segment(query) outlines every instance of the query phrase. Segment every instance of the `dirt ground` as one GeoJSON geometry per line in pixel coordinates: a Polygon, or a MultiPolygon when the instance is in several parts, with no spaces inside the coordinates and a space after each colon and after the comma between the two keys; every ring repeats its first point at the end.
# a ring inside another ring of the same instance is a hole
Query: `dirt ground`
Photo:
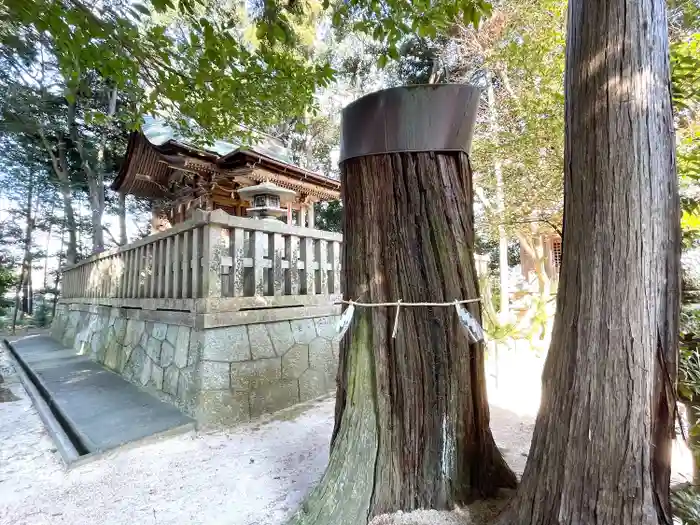
{"type": "MultiPolygon", "coordinates": [[[[334,400],[330,398],[295,408],[268,419],[226,431],[182,435],[137,447],[118,451],[66,472],[24,388],[12,376],[7,355],[1,355],[0,372],[7,378],[0,386],[3,394],[0,398],[0,525],[189,524],[272,525],[283,524],[320,477],[326,464],[333,419],[334,400]]],[[[509,389],[491,387],[492,431],[508,462],[517,473],[523,473],[540,392],[523,393],[523,385],[508,380],[509,389]]],[[[504,502],[495,501],[452,512],[421,511],[377,517],[372,525],[472,525],[484,523],[504,502]]]]}

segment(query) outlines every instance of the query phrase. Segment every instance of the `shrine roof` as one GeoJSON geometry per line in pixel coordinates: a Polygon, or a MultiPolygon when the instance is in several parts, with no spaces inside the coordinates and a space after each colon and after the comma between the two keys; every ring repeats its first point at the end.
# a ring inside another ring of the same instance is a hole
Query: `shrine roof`
{"type": "Polygon", "coordinates": [[[175,170],[216,173],[235,176],[234,169],[259,167],[284,179],[286,186],[294,186],[294,180],[299,181],[299,191],[309,190],[318,197],[325,200],[339,197],[340,182],[294,164],[288,151],[281,141],[271,136],[257,133],[254,145],[218,140],[203,146],[177,134],[172,128],[154,119],[145,119],[142,130],[131,134],[123,164],[111,187],[116,191],[134,195],[138,197],[155,199],[167,197],[170,174],[175,170]]]}

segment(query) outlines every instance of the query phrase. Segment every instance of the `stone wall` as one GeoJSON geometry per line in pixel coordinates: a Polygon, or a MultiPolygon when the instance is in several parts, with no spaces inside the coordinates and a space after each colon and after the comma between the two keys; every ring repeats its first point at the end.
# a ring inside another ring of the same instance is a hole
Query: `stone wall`
{"type": "Polygon", "coordinates": [[[190,344],[192,329],[187,326],[147,321],[128,316],[131,312],[116,308],[90,306],[72,310],[66,305],[59,305],[52,326],[52,336],[68,347],[73,347],[78,353],[88,356],[131,381],[190,412],[194,409],[198,389],[196,384],[197,360],[190,344]]]}
{"type": "Polygon", "coordinates": [[[226,425],[242,422],[334,391],[338,360],[338,342],[335,331],[336,316],[328,316],[194,330],[191,316],[161,312],[72,304],[59,304],[52,327],[52,335],[66,346],[89,356],[120,375],[185,410],[203,424],[226,425]],[[157,316],[170,322],[158,322],[157,316]],[[181,319],[182,325],[173,320],[181,319]]]}
{"type": "Polygon", "coordinates": [[[201,388],[197,418],[215,424],[227,424],[250,419],[334,391],[338,362],[338,341],[335,330],[336,315],[315,318],[215,328],[196,333],[195,344],[200,361],[201,388]]]}

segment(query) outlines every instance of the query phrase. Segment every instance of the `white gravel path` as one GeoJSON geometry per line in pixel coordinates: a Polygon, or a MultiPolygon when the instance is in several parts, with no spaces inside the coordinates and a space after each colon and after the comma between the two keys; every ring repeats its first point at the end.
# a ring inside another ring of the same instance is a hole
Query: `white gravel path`
{"type": "MultiPolygon", "coordinates": [[[[6,376],[6,382],[0,385],[0,397],[10,391],[18,400],[0,402],[0,525],[120,525],[179,524],[281,525],[320,477],[326,464],[333,423],[334,399],[328,399],[292,409],[275,418],[236,428],[226,432],[194,433],[115,452],[105,457],[66,472],[27,394],[18,382],[7,382],[6,357],[0,352],[0,373],[6,376]]],[[[519,475],[523,472],[534,422],[538,393],[523,397],[522,385],[510,382],[511,391],[492,391],[491,396],[492,431],[508,462],[519,475]]],[[[378,517],[372,525],[482,525],[484,516],[493,513],[501,504],[494,502],[452,512],[422,511],[378,517]]]]}
{"type": "Polygon", "coordinates": [[[320,477],[326,464],[335,401],[328,399],[308,405],[305,412],[290,421],[276,420],[237,428],[233,431],[179,436],[131,449],[123,450],[66,472],[54,451],[52,444],[20,383],[8,386],[18,401],[0,403],[0,525],[98,525],[197,524],[266,525],[280,523],[296,508],[307,491],[320,477]]]}

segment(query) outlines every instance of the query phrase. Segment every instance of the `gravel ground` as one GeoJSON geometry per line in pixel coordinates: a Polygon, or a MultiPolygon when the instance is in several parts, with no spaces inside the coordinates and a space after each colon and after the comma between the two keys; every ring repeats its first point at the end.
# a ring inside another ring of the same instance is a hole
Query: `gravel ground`
{"type": "MultiPolygon", "coordinates": [[[[0,354],[0,374],[5,375],[5,383],[0,383],[0,525],[104,525],[190,524],[281,525],[320,477],[325,467],[333,419],[334,399],[328,399],[293,408],[275,417],[227,431],[183,435],[119,451],[66,472],[26,392],[13,378],[4,350],[0,354]]],[[[490,392],[493,433],[507,460],[516,473],[521,474],[525,464],[537,406],[538,392],[523,395],[523,385],[508,381],[509,389],[490,392]]],[[[482,525],[501,508],[505,500],[495,500],[452,512],[421,511],[376,517],[371,525],[482,525]]]]}

